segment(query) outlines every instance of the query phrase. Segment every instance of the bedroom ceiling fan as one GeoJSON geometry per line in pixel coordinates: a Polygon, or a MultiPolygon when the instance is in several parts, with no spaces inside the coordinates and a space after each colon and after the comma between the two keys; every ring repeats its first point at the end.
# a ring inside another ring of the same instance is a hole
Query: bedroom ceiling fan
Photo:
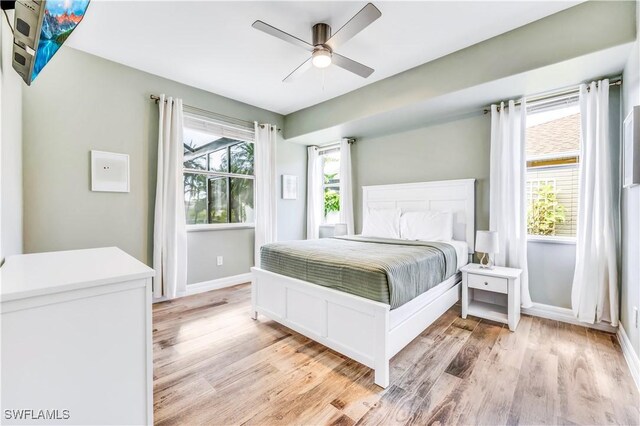
{"type": "Polygon", "coordinates": [[[335,49],[352,38],[380,17],[382,13],[370,2],[348,21],[345,25],[332,35],[330,25],[323,23],[317,23],[312,28],[312,44],[276,28],[262,21],[258,20],[253,23],[252,27],[311,52],[311,56],[286,77],[282,80],[285,82],[292,81],[313,66],[320,68],[325,68],[333,64],[367,79],[373,73],[373,69],[336,53],[335,49]]]}

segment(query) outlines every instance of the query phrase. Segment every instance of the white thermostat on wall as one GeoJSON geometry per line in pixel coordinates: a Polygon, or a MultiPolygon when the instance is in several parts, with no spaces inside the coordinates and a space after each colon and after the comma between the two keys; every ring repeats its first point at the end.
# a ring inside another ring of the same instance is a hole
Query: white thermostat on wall
{"type": "Polygon", "coordinates": [[[99,192],[129,192],[129,155],[92,150],[91,153],[91,190],[99,192]]]}

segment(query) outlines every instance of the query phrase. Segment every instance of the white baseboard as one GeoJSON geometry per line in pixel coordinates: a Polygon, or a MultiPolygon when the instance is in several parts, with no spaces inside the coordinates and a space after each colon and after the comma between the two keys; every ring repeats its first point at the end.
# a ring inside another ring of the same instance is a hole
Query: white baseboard
{"type": "Polygon", "coordinates": [[[638,355],[635,351],[621,323],[618,328],[617,336],[621,346],[623,354],[626,360],[630,370],[631,374],[636,385],[640,391],[640,359],[638,355]]]}
{"type": "Polygon", "coordinates": [[[228,287],[240,284],[246,283],[251,281],[253,277],[251,273],[246,273],[213,280],[196,283],[187,285],[186,296],[228,287]]]}
{"type": "Polygon", "coordinates": [[[578,321],[575,317],[571,309],[549,305],[534,302],[532,308],[522,308],[521,312],[525,314],[572,324],[595,329],[612,333],[616,333],[618,329],[617,328],[605,323],[601,323],[591,324],[578,321]]]}

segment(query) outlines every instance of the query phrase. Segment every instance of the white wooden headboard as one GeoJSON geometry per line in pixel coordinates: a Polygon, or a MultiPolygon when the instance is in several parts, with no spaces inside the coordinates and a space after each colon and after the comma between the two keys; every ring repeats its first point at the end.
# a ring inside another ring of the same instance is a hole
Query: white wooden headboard
{"type": "Polygon", "coordinates": [[[467,241],[470,253],[474,252],[475,226],[475,179],[462,179],[460,180],[451,180],[413,183],[367,186],[363,186],[363,224],[367,217],[369,209],[398,208],[402,211],[435,210],[451,210],[454,216],[453,235],[455,240],[467,241]]]}

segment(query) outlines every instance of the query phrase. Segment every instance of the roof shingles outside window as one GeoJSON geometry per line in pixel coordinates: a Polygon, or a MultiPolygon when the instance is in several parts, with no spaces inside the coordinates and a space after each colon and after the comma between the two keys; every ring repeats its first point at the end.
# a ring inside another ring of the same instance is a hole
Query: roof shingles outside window
{"type": "Polygon", "coordinates": [[[559,154],[558,156],[569,153],[576,154],[580,149],[580,114],[574,114],[544,123],[533,126],[527,128],[526,139],[526,154],[528,159],[532,159],[543,156],[547,157],[553,154],[559,154]]]}

